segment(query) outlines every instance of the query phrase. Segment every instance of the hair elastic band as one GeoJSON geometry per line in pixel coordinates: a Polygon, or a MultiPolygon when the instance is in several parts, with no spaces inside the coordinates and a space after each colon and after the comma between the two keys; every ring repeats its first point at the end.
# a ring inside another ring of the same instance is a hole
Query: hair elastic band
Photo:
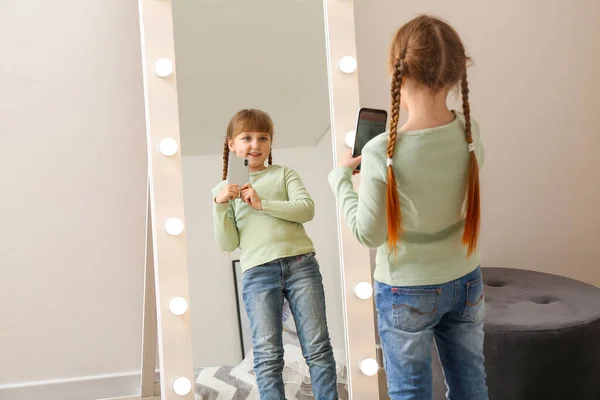
{"type": "Polygon", "coordinates": [[[387,158],[386,163],[386,167],[388,167],[392,166],[393,162],[392,158],[387,158]]]}
{"type": "Polygon", "coordinates": [[[475,151],[475,147],[474,143],[470,143],[469,145],[468,143],[468,148],[469,152],[473,152],[475,151]]]}

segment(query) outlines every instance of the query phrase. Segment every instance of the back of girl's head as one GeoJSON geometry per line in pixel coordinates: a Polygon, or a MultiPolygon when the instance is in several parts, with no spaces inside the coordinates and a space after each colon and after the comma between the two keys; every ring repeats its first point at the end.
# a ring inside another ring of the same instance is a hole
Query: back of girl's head
{"type": "Polygon", "coordinates": [[[468,61],[463,44],[457,32],[445,21],[426,15],[422,15],[407,23],[398,30],[393,39],[389,54],[389,63],[392,74],[396,72],[398,63],[402,64],[402,76],[410,79],[415,83],[436,91],[452,87],[458,84],[461,80],[468,61]]]}
{"type": "MultiPolygon", "coordinates": [[[[469,255],[476,249],[479,231],[480,209],[479,180],[477,160],[475,155],[471,127],[470,107],[468,98],[467,67],[470,59],[466,54],[463,44],[457,32],[447,23],[440,19],[426,15],[420,15],[402,26],[395,34],[389,50],[389,65],[392,74],[390,132],[387,151],[388,160],[392,158],[395,150],[401,99],[401,88],[403,79],[409,79],[414,84],[435,93],[460,85],[465,119],[465,151],[469,152],[468,176],[466,190],[466,207],[465,228],[462,239],[463,244],[467,246],[469,255]]],[[[402,232],[400,207],[393,168],[388,161],[388,183],[387,198],[388,228],[388,244],[394,248],[402,232]]]]}
{"type": "MultiPolygon", "coordinates": [[[[229,158],[229,141],[235,139],[236,136],[243,132],[249,133],[254,132],[267,133],[270,137],[272,142],[274,133],[274,124],[269,114],[263,111],[255,109],[244,109],[237,112],[231,119],[228,125],[224,142],[223,157],[223,171],[222,178],[223,180],[227,179],[228,164],[229,158]]],[[[271,151],[268,158],[268,164],[272,166],[272,151],[271,151]]]]}

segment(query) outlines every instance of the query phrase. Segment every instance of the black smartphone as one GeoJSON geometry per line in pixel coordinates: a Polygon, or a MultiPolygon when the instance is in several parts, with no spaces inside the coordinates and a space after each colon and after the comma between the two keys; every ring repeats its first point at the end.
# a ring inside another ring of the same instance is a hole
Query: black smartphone
{"type": "MultiPolygon", "coordinates": [[[[386,132],[387,116],[387,111],[379,109],[364,108],[360,108],[358,113],[355,138],[352,156],[356,157],[362,154],[362,150],[369,141],[380,134],[386,132]]],[[[360,171],[360,164],[356,169],[360,171]]]]}

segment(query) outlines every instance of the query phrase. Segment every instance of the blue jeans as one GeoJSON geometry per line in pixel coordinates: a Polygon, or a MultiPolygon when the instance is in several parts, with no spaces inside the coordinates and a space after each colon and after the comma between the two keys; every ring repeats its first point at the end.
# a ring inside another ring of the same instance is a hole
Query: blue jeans
{"type": "Polygon", "coordinates": [[[261,400],[285,400],[282,372],[284,365],[282,337],[282,309],[284,297],[287,299],[295,321],[303,355],[309,367],[313,393],[317,400],[338,400],[336,366],[327,326],[324,291],[319,266],[314,253],[280,259],[249,269],[243,275],[243,299],[250,322],[252,333],[255,372],[261,400]]]}
{"type": "Polygon", "coordinates": [[[447,388],[446,398],[452,400],[488,400],[483,352],[484,334],[483,329],[485,310],[484,287],[480,268],[457,280],[440,285],[411,287],[393,287],[376,281],[375,298],[377,308],[379,332],[381,339],[388,385],[388,392],[391,400],[432,400],[432,348],[434,338],[442,364],[447,388]]]}

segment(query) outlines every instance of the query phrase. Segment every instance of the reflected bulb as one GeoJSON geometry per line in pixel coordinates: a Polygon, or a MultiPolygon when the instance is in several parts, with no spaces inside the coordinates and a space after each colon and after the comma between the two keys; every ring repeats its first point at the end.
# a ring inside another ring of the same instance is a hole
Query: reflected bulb
{"type": "Polygon", "coordinates": [[[345,137],[345,142],[346,146],[352,149],[354,146],[356,135],[356,131],[354,130],[348,132],[345,137]]]}
{"type": "Polygon", "coordinates": [[[357,297],[363,300],[369,299],[372,296],[373,292],[373,288],[371,284],[367,282],[361,282],[354,286],[354,292],[357,297]]]}
{"type": "Polygon", "coordinates": [[[172,156],[177,153],[178,149],[178,145],[176,140],[172,138],[164,138],[166,139],[162,139],[159,143],[159,152],[165,156],[172,156]]]}
{"type": "Polygon", "coordinates": [[[169,310],[175,315],[179,316],[185,314],[188,309],[188,304],[186,300],[182,297],[174,297],[169,303],[169,310]]]}
{"type": "Polygon", "coordinates": [[[371,358],[367,358],[362,360],[359,362],[359,367],[362,373],[368,376],[373,376],[377,374],[379,367],[379,366],[376,360],[371,358]]]}
{"type": "Polygon", "coordinates": [[[164,227],[164,228],[169,235],[176,236],[182,233],[184,228],[184,225],[182,220],[176,217],[171,217],[165,222],[164,227]]]}
{"type": "Polygon", "coordinates": [[[174,380],[172,385],[174,392],[178,395],[182,396],[186,395],[191,392],[192,386],[190,380],[184,377],[179,377],[174,380]]]}
{"type": "Polygon", "coordinates": [[[154,71],[156,75],[162,78],[169,76],[173,71],[173,65],[171,61],[165,58],[164,58],[157,60],[154,65],[154,71]]]}
{"type": "Polygon", "coordinates": [[[357,60],[352,56],[345,56],[340,59],[340,60],[338,65],[341,71],[347,74],[353,73],[357,68],[357,60]]]}

